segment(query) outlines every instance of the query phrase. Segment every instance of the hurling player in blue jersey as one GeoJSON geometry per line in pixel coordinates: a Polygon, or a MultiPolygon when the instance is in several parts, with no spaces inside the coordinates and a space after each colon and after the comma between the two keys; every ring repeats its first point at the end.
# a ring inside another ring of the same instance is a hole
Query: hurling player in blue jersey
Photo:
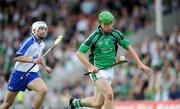
{"type": "Polygon", "coordinates": [[[32,90],[36,92],[36,95],[33,102],[32,109],[38,109],[40,108],[43,101],[48,90],[47,86],[43,80],[40,77],[37,72],[39,71],[39,66],[40,64],[43,68],[45,70],[49,73],[52,72],[52,69],[46,65],[41,57],[42,51],[44,50],[45,46],[44,42],[42,40],[46,37],[48,30],[48,28],[45,22],[41,21],[37,21],[32,24],[32,31],[28,38],[24,40],[25,41],[21,43],[20,47],[16,53],[15,56],[14,60],[16,61],[13,72],[11,74],[8,85],[7,90],[5,97],[4,102],[1,104],[0,109],[6,109],[10,108],[14,101],[19,91],[25,91],[25,89],[27,89],[32,90]],[[25,78],[20,78],[24,75],[23,74],[27,72],[30,67],[34,65],[35,63],[36,65],[29,71],[30,72],[23,77],[25,78]]]}

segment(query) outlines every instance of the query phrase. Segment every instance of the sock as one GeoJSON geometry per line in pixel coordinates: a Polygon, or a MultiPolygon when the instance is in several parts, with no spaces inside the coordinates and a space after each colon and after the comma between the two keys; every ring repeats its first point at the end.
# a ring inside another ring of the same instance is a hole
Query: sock
{"type": "Polygon", "coordinates": [[[72,103],[73,105],[73,107],[81,107],[80,99],[74,99],[72,103]]]}

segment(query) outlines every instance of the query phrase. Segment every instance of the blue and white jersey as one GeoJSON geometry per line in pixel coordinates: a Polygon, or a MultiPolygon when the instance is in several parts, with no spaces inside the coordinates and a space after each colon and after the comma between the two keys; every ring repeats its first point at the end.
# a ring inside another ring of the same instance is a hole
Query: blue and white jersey
{"type": "MultiPolygon", "coordinates": [[[[41,55],[45,47],[45,43],[42,41],[41,41],[38,39],[32,34],[22,43],[21,43],[20,47],[16,53],[15,55],[18,56],[26,56],[32,59],[37,59],[35,58],[41,57],[41,55]]],[[[15,64],[15,70],[21,71],[23,72],[27,72],[29,68],[30,69],[33,65],[33,63],[26,63],[17,61],[15,64]]],[[[31,72],[38,72],[39,68],[39,65],[35,65],[30,71],[31,72]]]]}

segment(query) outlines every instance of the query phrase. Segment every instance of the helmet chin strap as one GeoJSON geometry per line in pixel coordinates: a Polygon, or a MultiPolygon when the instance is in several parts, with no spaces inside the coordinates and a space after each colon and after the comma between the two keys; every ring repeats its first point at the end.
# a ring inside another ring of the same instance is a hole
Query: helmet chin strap
{"type": "Polygon", "coordinates": [[[37,40],[41,41],[45,39],[46,37],[34,35],[37,39],[37,40]]]}
{"type": "Polygon", "coordinates": [[[44,40],[46,38],[46,34],[45,34],[41,36],[36,36],[39,38],[37,39],[44,40]]]}
{"type": "Polygon", "coordinates": [[[99,26],[99,28],[102,32],[103,34],[107,34],[105,35],[112,33],[108,31],[109,32],[105,32],[101,26],[99,26]]]}
{"type": "Polygon", "coordinates": [[[37,37],[41,40],[43,40],[47,37],[37,37]]]}

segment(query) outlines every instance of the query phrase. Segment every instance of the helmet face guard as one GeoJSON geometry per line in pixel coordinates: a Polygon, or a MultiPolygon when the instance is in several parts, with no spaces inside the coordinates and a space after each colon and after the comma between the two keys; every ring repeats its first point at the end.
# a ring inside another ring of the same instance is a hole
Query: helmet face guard
{"type": "Polygon", "coordinates": [[[114,17],[112,13],[108,11],[105,11],[101,12],[98,16],[98,20],[100,24],[102,24],[106,25],[114,22],[114,17]]]}

